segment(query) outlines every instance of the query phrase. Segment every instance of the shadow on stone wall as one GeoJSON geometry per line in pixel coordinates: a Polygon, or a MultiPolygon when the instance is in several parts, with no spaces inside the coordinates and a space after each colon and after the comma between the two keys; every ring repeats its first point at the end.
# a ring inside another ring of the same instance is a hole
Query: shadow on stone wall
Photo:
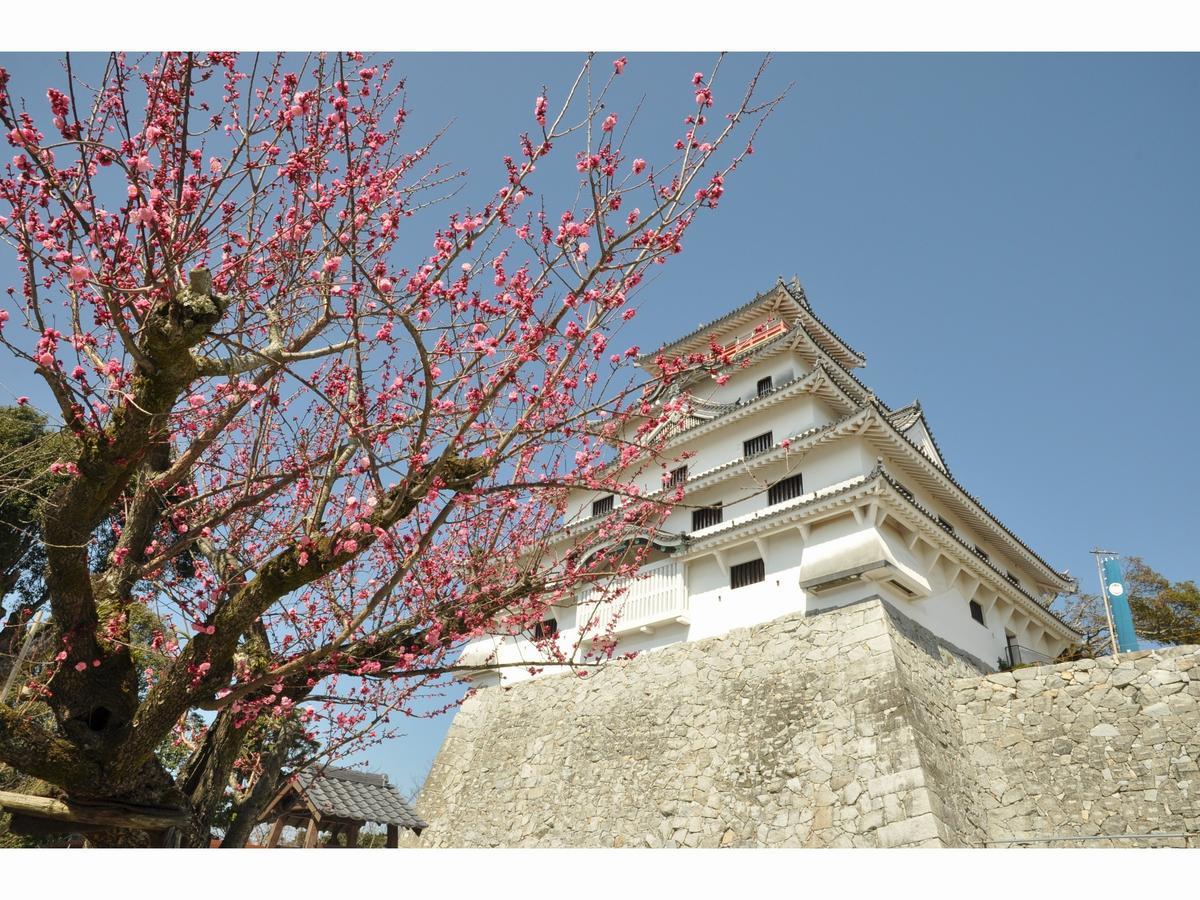
{"type": "Polygon", "coordinates": [[[1196,746],[1198,681],[1190,681],[1196,648],[1124,657],[1119,669],[1097,660],[985,677],[986,665],[940,640],[878,597],[811,616],[796,615],[703,641],[674,645],[608,666],[587,678],[552,676],[478,692],[459,711],[417,803],[430,826],[420,843],[435,846],[804,846],[980,846],[990,841],[1096,827],[1150,831],[1196,829],[1192,762],[1185,748],[1196,746]]]}

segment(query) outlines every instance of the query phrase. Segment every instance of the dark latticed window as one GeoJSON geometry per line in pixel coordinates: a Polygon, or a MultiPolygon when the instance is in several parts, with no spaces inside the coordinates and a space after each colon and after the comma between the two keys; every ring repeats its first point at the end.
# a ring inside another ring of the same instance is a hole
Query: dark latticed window
{"type": "Polygon", "coordinates": [[[592,516],[600,516],[612,512],[614,505],[614,497],[611,495],[593,502],[592,507],[592,516]]]}
{"type": "Polygon", "coordinates": [[[685,483],[687,479],[688,468],[686,465],[674,469],[670,471],[666,486],[669,490],[685,483]]]}
{"type": "Polygon", "coordinates": [[[773,433],[769,431],[744,442],[744,457],[749,457],[768,451],[773,445],[773,433]]]}
{"type": "Polygon", "coordinates": [[[731,582],[731,588],[736,589],[765,580],[765,567],[764,562],[761,558],[752,561],[732,566],[730,570],[731,582]]]}
{"type": "Polygon", "coordinates": [[[768,505],[775,505],[790,500],[803,494],[802,474],[798,473],[772,485],[768,492],[768,505]]]}
{"type": "Polygon", "coordinates": [[[773,381],[772,376],[767,376],[757,381],[757,396],[762,397],[771,392],[773,388],[773,381]]]}
{"type": "Polygon", "coordinates": [[[716,506],[693,510],[692,515],[692,530],[695,531],[721,523],[723,519],[723,508],[721,504],[714,505],[716,506]]]}
{"type": "Polygon", "coordinates": [[[535,640],[541,640],[555,637],[558,633],[557,622],[555,618],[549,618],[536,624],[533,630],[533,636],[535,640]]]}
{"type": "Polygon", "coordinates": [[[981,605],[973,600],[969,602],[971,617],[981,625],[985,625],[984,614],[981,605]]]}

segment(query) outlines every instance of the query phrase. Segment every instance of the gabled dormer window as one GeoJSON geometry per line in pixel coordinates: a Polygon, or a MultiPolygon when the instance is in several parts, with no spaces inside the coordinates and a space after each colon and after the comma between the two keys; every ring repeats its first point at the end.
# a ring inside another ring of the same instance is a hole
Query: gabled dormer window
{"type": "Polygon", "coordinates": [[[610,495],[593,502],[592,507],[592,516],[601,516],[612,512],[614,505],[614,496],[610,495]]]}
{"type": "Polygon", "coordinates": [[[772,376],[767,376],[758,380],[756,391],[758,397],[762,397],[770,393],[773,389],[773,381],[772,376]]]}
{"type": "Polygon", "coordinates": [[[773,433],[769,431],[743,442],[744,449],[743,456],[747,458],[770,450],[773,445],[773,433]]]}

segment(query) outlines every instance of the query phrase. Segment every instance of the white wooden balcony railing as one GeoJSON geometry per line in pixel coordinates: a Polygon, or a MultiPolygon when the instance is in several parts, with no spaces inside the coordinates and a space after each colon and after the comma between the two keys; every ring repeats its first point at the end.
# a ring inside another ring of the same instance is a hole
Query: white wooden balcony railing
{"type": "Polygon", "coordinates": [[[593,638],[609,633],[620,634],[635,631],[653,633],[654,627],[672,623],[688,624],[688,596],[680,561],[667,560],[642,567],[637,575],[616,583],[626,588],[625,592],[610,600],[597,591],[589,592],[581,598],[578,610],[581,623],[590,619],[591,623],[586,632],[586,637],[593,638]]]}

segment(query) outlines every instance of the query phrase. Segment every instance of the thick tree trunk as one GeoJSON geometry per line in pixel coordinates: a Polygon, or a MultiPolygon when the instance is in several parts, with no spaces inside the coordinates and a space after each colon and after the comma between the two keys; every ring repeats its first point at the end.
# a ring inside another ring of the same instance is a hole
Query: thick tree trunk
{"type": "Polygon", "coordinates": [[[270,749],[261,760],[262,772],[245,798],[235,805],[233,819],[220,846],[224,848],[241,848],[245,846],[262,813],[280,786],[282,769],[298,725],[294,719],[290,719],[279,730],[270,749]]]}
{"type": "Polygon", "coordinates": [[[188,762],[180,774],[179,786],[190,802],[195,818],[195,831],[186,839],[190,846],[207,847],[210,840],[212,824],[229,782],[234,763],[241,751],[249,729],[236,727],[233,714],[227,710],[220,713],[209,728],[201,745],[188,762]]]}

